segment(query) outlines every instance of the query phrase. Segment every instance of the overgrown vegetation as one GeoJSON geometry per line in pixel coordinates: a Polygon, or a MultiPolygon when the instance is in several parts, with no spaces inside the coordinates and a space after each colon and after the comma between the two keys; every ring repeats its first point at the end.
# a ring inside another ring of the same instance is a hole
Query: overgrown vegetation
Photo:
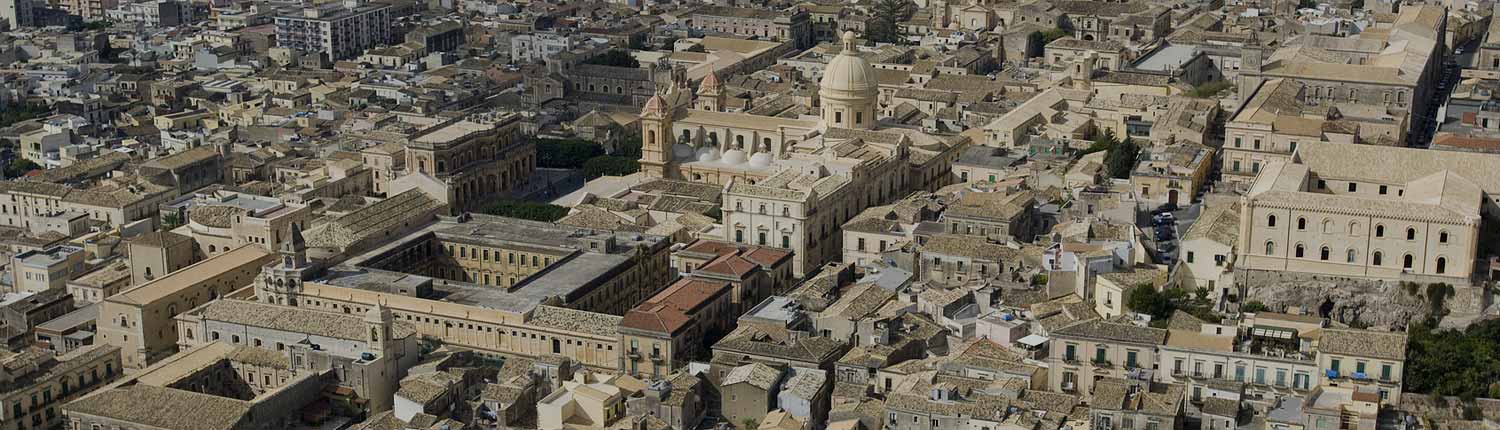
{"type": "Polygon", "coordinates": [[[910,19],[917,9],[916,4],[909,0],[877,0],[872,10],[873,18],[867,24],[865,36],[870,40],[877,42],[888,43],[904,44],[906,35],[902,24],[910,19]]]}
{"type": "Polygon", "coordinates": [[[1039,32],[1038,33],[1040,39],[1041,45],[1045,46],[1056,40],[1069,36],[1071,33],[1066,30],[1059,28],[1055,28],[1039,32]]]}
{"type": "Polygon", "coordinates": [[[1151,327],[1166,328],[1170,318],[1176,311],[1183,311],[1205,321],[1217,322],[1222,318],[1212,310],[1212,303],[1208,298],[1209,290],[1202,288],[1192,294],[1178,286],[1160,291],[1148,283],[1142,283],[1132,289],[1125,304],[1128,309],[1135,312],[1152,316],[1151,327]]]}
{"type": "Polygon", "coordinates": [[[587,64],[591,64],[620,67],[639,68],[640,64],[627,50],[612,49],[604,53],[589,59],[584,62],[587,64]]]}
{"type": "Polygon", "coordinates": [[[637,172],[641,169],[637,159],[620,156],[599,156],[588,159],[584,164],[583,169],[586,178],[591,179],[597,178],[603,176],[622,176],[637,172]]]}
{"type": "Polygon", "coordinates": [[[1270,307],[1263,303],[1259,301],[1250,301],[1241,306],[1240,311],[1243,312],[1262,312],[1271,311],[1270,307]]]}
{"type": "Polygon", "coordinates": [[[551,139],[535,139],[537,150],[537,166],[545,168],[581,169],[589,159],[604,155],[604,149],[599,145],[588,141],[571,139],[567,140],[551,139]]]}
{"type": "Polygon", "coordinates": [[[1407,358],[1403,383],[1408,391],[1443,396],[1456,396],[1467,401],[1479,397],[1500,398],[1500,358],[1500,320],[1481,321],[1471,325],[1462,331],[1450,329],[1440,330],[1435,328],[1435,318],[1413,326],[1409,332],[1407,358]]]}
{"type": "Polygon", "coordinates": [[[1085,154],[1102,151],[1107,151],[1104,160],[1106,174],[1114,178],[1128,178],[1135,165],[1140,149],[1132,140],[1128,138],[1121,140],[1116,137],[1112,130],[1107,130],[1097,135],[1090,147],[1082,153],[1085,154]]]}
{"type": "Polygon", "coordinates": [[[549,204],[509,199],[498,199],[481,208],[480,212],[485,214],[538,221],[553,222],[566,216],[570,210],[566,207],[549,204]]]}
{"type": "Polygon", "coordinates": [[[1186,93],[1186,96],[1198,98],[1212,98],[1233,85],[1228,81],[1222,80],[1215,80],[1198,85],[1186,93]]]}
{"type": "Polygon", "coordinates": [[[13,178],[21,176],[30,171],[43,168],[41,166],[29,160],[18,157],[13,159],[5,165],[3,173],[6,178],[13,178]]]}
{"type": "Polygon", "coordinates": [[[42,117],[51,113],[51,109],[45,105],[26,103],[15,104],[0,106],[0,127],[8,127],[16,123],[42,117]]]}
{"type": "Polygon", "coordinates": [[[581,169],[588,180],[604,176],[622,176],[639,171],[640,167],[638,161],[641,151],[639,139],[631,135],[621,137],[618,155],[606,155],[603,147],[592,142],[581,140],[537,139],[538,166],[546,168],[573,169],[581,169]]]}

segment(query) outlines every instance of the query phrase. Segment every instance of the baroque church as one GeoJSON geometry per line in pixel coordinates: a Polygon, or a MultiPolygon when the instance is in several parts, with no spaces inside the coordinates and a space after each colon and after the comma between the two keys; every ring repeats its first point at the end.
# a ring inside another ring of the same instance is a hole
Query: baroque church
{"type": "Polygon", "coordinates": [[[882,120],[879,82],[873,66],[857,49],[853,32],[845,32],[842,51],[827,63],[813,105],[796,111],[817,113],[770,115],[725,111],[725,100],[732,95],[716,75],[707,75],[693,93],[682,80],[650,98],[642,109],[642,171],[645,176],[724,186],[722,229],[713,235],[727,241],[793,250],[793,274],[800,277],[826,263],[842,258],[841,226],[864,209],[893,202],[917,191],[932,191],[955,182],[951,165],[971,142],[968,137],[935,135],[882,120]]]}
{"type": "Polygon", "coordinates": [[[803,170],[812,165],[821,165],[832,175],[843,175],[865,179],[895,179],[896,186],[886,194],[904,194],[909,191],[930,190],[952,183],[947,173],[960,151],[971,142],[967,137],[930,135],[918,129],[882,123],[877,116],[881,110],[879,84],[873,65],[858,51],[852,31],[842,35],[843,50],[827,63],[811,110],[817,114],[792,118],[725,111],[726,99],[732,96],[714,73],[705,77],[694,94],[683,79],[649,99],[642,111],[642,170],[647,176],[713,184],[728,184],[732,179],[755,184],[783,170],[803,170]],[[867,172],[870,167],[894,167],[890,164],[905,164],[905,168],[867,172]]]}

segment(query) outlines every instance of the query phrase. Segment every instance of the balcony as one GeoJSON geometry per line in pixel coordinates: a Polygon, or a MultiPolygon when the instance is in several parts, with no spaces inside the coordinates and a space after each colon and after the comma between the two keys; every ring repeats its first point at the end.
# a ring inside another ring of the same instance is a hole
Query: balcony
{"type": "Polygon", "coordinates": [[[641,358],[640,350],[632,349],[627,352],[627,356],[631,358],[632,359],[637,359],[641,358]]]}
{"type": "Polygon", "coordinates": [[[1112,363],[1108,360],[1095,358],[1097,359],[1091,360],[1091,364],[1095,367],[1104,368],[1108,368],[1112,367],[1112,363]]]}
{"type": "Polygon", "coordinates": [[[1067,364],[1073,364],[1075,365],[1079,363],[1077,357],[1071,356],[1066,356],[1064,357],[1063,357],[1062,361],[1067,364]]]}
{"type": "Polygon", "coordinates": [[[664,360],[665,356],[658,351],[654,351],[649,354],[649,359],[654,362],[660,362],[664,360]]]}

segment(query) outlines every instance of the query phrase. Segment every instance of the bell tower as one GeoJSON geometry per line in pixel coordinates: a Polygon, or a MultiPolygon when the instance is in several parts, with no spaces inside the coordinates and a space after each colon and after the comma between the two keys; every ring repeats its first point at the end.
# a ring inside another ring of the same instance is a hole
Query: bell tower
{"type": "Polygon", "coordinates": [[[256,283],[257,299],[264,302],[294,306],[298,305],[297,299],[303,287],[302,283],[307,279],[311,271],[306,252],[306,243],[298,223],[293,222],[285,239],[278,250],[279,261],[264,266],[256,283]]]}
{"type": "Polygon", "coordinates": [[[383,355],[387,354],[386,347],[391,344],[391,330],[393,326],[394,317],[390,309],[378,303],[367,312],[363,320],[368,336],[369,348],[383,355]]]}
{"type": "Polygon", "coordinates": [[[660,94],[655,94],[647,101],[641,113],[642,135],[642,155],[640,161],[641,169],[647,177],[660,178],[673,178],[668,166],[672,161],[672,128],[674,109],[660,94]]]}
{"type": "Polygon", "coordinates": [[[725,106],[725,91],[724,86],[715,73],[710,72],[702,81],[698,90],[696,99],[695,100],[696,108],[703,110],[716,111],[724,111],[725,106]]]}

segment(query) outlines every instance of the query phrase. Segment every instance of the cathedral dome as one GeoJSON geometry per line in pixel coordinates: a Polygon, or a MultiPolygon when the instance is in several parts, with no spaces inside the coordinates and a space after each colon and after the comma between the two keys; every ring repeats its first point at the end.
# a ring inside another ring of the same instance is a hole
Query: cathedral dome
{"type": "Polygon", "coordinates": [[[772,161],[772,156],[769,154],[762,151],[751,156],[748,163],[751,166],[757,168],[764,168],[769,167],[772,161]]]}
{"type": "Polygon", "coordinates": [[[697,157],[698,161],[706,162],[715,161],[720,158],[720,153],[718,149],[707,147],[697,149],[697,157]]]}
{"type": "Polygon", "coordinates": [[[721,162],[728,164],[743,164],[747,162],[747,157],[744,151],[736,149],[732,149],[723,153],[721,162]]]}
{"type": "Polygon", "coordinates": [[[842,35],[843,48],[841,52],[827,63],[820,82],[820,96],[842,98],[865,96],[874,96],[878,89],[878,80],[876,76],[874,67],[862,56],[854,46],[855,36],[852,31],[847,31],[842,35]]]}
{"type": "Polygon", "coordinates": [[[673,145],[673,157],[680,160],[688,160],[694,158],[695,152],[691,146],[679,143],[673,145]]]}

